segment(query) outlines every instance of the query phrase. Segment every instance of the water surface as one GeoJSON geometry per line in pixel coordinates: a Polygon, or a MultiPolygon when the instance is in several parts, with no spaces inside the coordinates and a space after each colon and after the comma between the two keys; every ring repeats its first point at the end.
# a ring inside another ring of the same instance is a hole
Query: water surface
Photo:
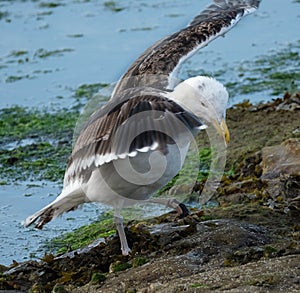
{"type": "MultiPolygon", "coordinates": [[[[0,11],[2,12],[0,36],[1,43],[0,48],[0,108],[15,104],[33,106],[47,106],[54,104],[68,107],[74,101],[70,98],[78,85],[102,82],[109,83],[117,81],[135,58],[155,41],[183,27],[204,7],[211,2],[207,0],[197,1],[164,1],[160,0],[144,1],[116,1],[116,10],[107,5],[105,1],[66,1],[57,2],[63,4],[56,7],[49,7],[40,1],[0,1],[0,11]]],[[[186,77],[188,69],[216,72],[225,66],[234,67],[236,62],[243,62],[283,47],[298,40],[299,16],[299,4],[289,0],[274,0],[270,1],[262,1],[260,9],[253,15],[248,16],[223,38],[219,38],[194,56],[181,71],[180,77],[186,77]]],[[[225,82],[232,77],[224,75],[221,80],[225,82]]]]}

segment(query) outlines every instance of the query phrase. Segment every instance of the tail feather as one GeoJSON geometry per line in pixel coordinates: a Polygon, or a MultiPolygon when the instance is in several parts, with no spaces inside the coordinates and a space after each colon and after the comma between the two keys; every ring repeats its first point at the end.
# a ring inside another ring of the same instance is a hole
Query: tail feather
{"type": "Polygon", "coordinates": [[[83,193],[78,191],[76,191],[66,194],[60,194],[53,202],[48,205],[27,218],[24,220],[23,224],[26,228],[36,222],[35,228],[42,229],[44,225],[51,221],[53,219],[61,215],[65,212],[68,212],[76,209],[82,204],[89,201],[83,193]]]}

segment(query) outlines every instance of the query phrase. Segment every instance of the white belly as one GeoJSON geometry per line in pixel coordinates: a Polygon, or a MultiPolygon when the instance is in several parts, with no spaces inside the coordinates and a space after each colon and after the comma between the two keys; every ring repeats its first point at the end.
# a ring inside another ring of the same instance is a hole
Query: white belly
{"type": "Polygon", "coordinates": [[[179,150],[176,145],[169,145],[169,152],[165,155],[158,151],[153,151],[144,153],[140,152],[134,158],[119,159],[105,164],[94,170],[88,182],[82,184],[82,188],[87,197],[94,202],[99,202],[117,207],[132,205],[140,201],[147,200],[153,193],[161,188],[165,185],[179,172],[182,167],[189,147],[189,143],[185,143],[179,150]]]}

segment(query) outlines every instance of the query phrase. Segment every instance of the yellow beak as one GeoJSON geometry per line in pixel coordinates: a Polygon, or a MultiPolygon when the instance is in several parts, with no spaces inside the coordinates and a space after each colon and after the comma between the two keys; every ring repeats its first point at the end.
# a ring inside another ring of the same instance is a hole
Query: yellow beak
{"type": "Polygon", "coordinates": [[[229,143],[230,139],[230,134],[229,130],[225,121],[225,119],[222,119],[221,124],[221,126],[223,130],[226,143],[229,143]]]}
{"type": "Polygon", "coordinates": [[[223,137],[226,143],[228,143],[230,140],[230,135],[227,125],[225,121],[225,119],[222,119],[221,123],[220,124],[216,121],[213,122],[213,124],[218,133],[223,137]]]}

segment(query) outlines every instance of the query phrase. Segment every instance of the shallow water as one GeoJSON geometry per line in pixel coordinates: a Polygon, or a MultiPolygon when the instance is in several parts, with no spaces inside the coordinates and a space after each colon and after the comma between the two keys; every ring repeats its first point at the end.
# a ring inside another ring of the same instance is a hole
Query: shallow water
{"type": "MultiPolygon", "coordinates": [[[[0,187],[0,196],[1,200],[0,213],[0,239],[1,243],[0,250],[0,264],[10,265],[14,259],[18,262],[28,260],[31,258],[35,259],[43,256],[45,252],[51,253],[51,247],[45,248],[46,243],[54,237],[56,237],[80,227],[94,222],[104,213],[112,209],[109,207],[94,203],[84,205],[79,209],[65,214],[49,223],[41,231],[34,228],[24,228],[22,222],[27,217],[52,201],[60,191],[60,187],[47,182],[34,184],[31,182],[26,185],[9,185],[0,187]]],[[[163,206],[151,205],[147,205],[142,208],[136,207],[130,211],[134,215],[132,219],[140,218],[141,214],[145,214],[149,217],[164,213],[170,210],[163,206]]]]}
{"type": "Polygon", "coordinates": [[[1,204],[0,209],[0,238],[1,242],[0,251],[0,264],[11,264],[13,260],[19,261],[28,260],[31,254],[36,254],[37,257],[40,257],[44,254],[41,248],[45,242],[55,236],[57,236],[94,221],[105,211],[105,207],[94,204],[84,205],[82,209],[69,213],[61,218],[59,218],[45,226],[42,231],[32,228],[25,229],[22,225],[22,220],[42,207],[52,201],[59,192],[59,188],[50,184],[45,183],[32,187],[32,181],[29,185],[1,186],[0,191],[1,204]]]}
{"type": "MultiPolygon", "coordinates": [[[[45,7],[41,1],[0,1],[0,109],[14,104],[37,107],[68,107],[74,103],[72,96],[76,88],[81,84],[104,83],[114,83],[138,55],[156,40],[185,26],[197,13],[211,1],[181,1],[177,0],[171,1],[156,0],[148,1],[117,1],[117,8],[125,8],[117,13],[113,7],[106,7],[103,1],[68,1],[57,2],[64,4],[56,7],[45,7]]],[[[220,38],[199,52],[183,66],[179,77],[185,78],[193,71],[204,70],[208,72],[216,72],[224,67],[231,68],[240,63],[280,49],[288,44],[299,40],[300,15],[299,4],[289,0],[263,0],[260,9],[253,15],[248,16],[223,38],[220,38]]],[[[0,263],[9,264],[14,259],[18,261],[28,259],[29,255],[48,239],[95,220],[103,211],[102,206],[87,205],[83,209],[67,215],[47,225],[44,230],[24,229],[20,223],[24,218],[53,200],[60,188],[50,183],[41,184],[37,187],[28,187],[25,182],[19,185],[0,186],[1,205],[0,210],[0,263]]],[[[222,83],[233,80],[232,74],[221,75],[222,83]]],[[[261,99],[261,93],[246,97],[253,101],[261,99]]],[[[231,103],[240,102],[245,96],[233,96],[231,103]]]]}
{"type": "MultiPolygon", "coordinates": [[[[160,0],[150,1],[116,1],[117,8],[125,8],[118,13],[105,6],[105,1],[67,1],[57,2],[64,4],[53,8],[40,4],[47,2],[33,1],[1,1],[0,10],[3,15],[0,20],[0,108],[14,104],[34,106],[47,106],[51,105],[68,106],[74,101],[70,98],[79,84],[108,83],[116,81],[136,57],[155,41],[185,26],[209,1],[164,1],[160,0]]],[[[262,1],[260,9],[253,15],[248,16],[223,38],[219,38],[192,58],[181,71],[180,77],[186,77],[188,69],[204,69],[209,72],[215,72],[223,68],[225,63],[229,69],[237,62],[251,59],[282,47],[297,40],[300,21],[299,3],[288,0],[273,0],[271,1],[262,1]]],[[[232,75],[226,76],[221,79],[230,79],[232,75]]],[[[236,101],[246,97],[234,97],[236,101]]]]}

